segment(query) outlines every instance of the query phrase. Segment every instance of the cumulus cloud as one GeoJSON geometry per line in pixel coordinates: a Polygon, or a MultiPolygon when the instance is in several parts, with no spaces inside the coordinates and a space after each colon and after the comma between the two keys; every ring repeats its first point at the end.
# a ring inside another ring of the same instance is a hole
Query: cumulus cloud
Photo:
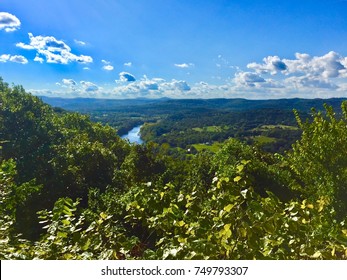
{"type": "Polygon", "coordinates": [[[41,57],[37,56],[34,58],[34,61],[38,62],[42,64],[44,61],[45,60],[41,57]]]}
{"type": "Polygon", "coordinates": [[[153,81],[142,81],[138,84],[140,84],[140,88],[141,88],[147,91],[152,90],[157,91],[155,90],[159,90],[159,86],[157,82],[153,81]]]}
{"type": "Polygon", "coordinates": [[[304,76],[302,77],[291,77],[286,79],[285,81],[288,85],[293,86],[297,89],[310,88],[330,89],[333,90],[338,89],[337,85],[332,83],[327,79],[326,79],[319,77],[304,76]]]}
{"type": "Polygon", "coordinates": [[[9,61],[22,64],[27,64],[28,62],[28,61],[24,56],[20,55],[13,55],[15,56],[11,56],[9,61]]]}
{"type": "MultiPolygon", "coordinates": [[[[141,79],[133,81],[129,84],[128,82],[124,83],[116,81],[119,85],[114,89],[113,94],[114,97],[131,98],[141,97],[154,98],[165,96],[176,98],[183,97],[183,98],[190,92],[191,88],[186,81],[181,81],[177,80],[167,81],[161,78],[154,78],[150,79],[146,76],[143,76],[141,79]]],[[[122,72],[120,76],[124,77],[130,73],[122,72]]],[[[123,78],[123,81],[127,81],[127,79],[123,78]]]]}
{"type": "Polygon", "coordinates": [[[295,56],[296,59],[281,59],[277,56],[269,56],[263,59],[264,63],[260,64],[254,62],[247,65],[248,68],[255,71],[257,73],[274,75],[280,73],[287,75],[304,76],[316,77],[320,76],[324,78],[330,78],[345,77],[347,73],[346,62],[346,58],[335,52],[332,51],[322,56],[316,56],[312,57],[307,54],[296,53],[295,56]]]}
{"type": "Polygon", "coordinates": [[[63,85],[68,86],[75,86],[78,84],[72,79],[64,79],[66,78],[62,79],[62,81],[63,85]]]}
{"type": "Polygon", "coordinates": [[[89,63],[93,62],[92,57],[84,55],[77,55],[72,53],[70,47],[66,43],[61,40],[57,40],[54,36],[35,36],[31,33],[29,33],[30,44],[26,44],[21,42],[16,44],[17,47],[28,50],[36,50],[36,57],[35,61],[42,62],[45,57],[47,63],[67,64],[71,62],[85,63],[89,63]]]}
{"type": "Polygon", "coordinates": [[[128,98],[146,97],[149,98],[157,98],[162,96],[162,92],[159,88],[159,87],[158,83],[152,80],[142,80],[130,83],[116,87],[113,91],[113,95],[117,97],[128,98]]]}
{"type": "Polygon", "coordinates": [[[339,54],[332,51],[322,56],[316,56],[312,57],[307,54],[296,53],[296,59],[292,60],[286,59],[285,62],[288,66],[288,74],[302,75],[316,76],[320,76],[324,78],[335,78],[344,76],[346,73],[345,57],[343,57],[339,54]]]}
{"type": "MultiPolygon", "coordinates": [[[[73,79],[67,79],[59,84],[63,87],[72,89],[63,91],[71,96],[95,96],[107,98],[134,98],[138,97],[157,98],[165,96],[172,98],[245,98],[256,99],[301,97],[308,98],[321,98],[345,96],[347,91],[347,58],[335,52],[330,52],[321,56],[313,56],[303,53],[296,53],[294,58],[289,59],[276,56],[268,56],[258,63],[254,62],[246,65],[248,69],[244,71],[238,68],[227,67],[231,73],[236,72],[233,77],[218,80],[217,84],[210,84],[205,81],[191,85],[185,80],[165,80],[161,78],[149,78],[145,75],[136,78],[133,74],[126,72],[119,73],[119,78],[113,88],[106,84],[106,89],[90,82],[82,81],[77,84],[73,79]]],[[[104,66],[111,65],[109,61],[103,60],[104,66]]],[[[8,56],[1,56],[0,59],[8,61],[8,56]]]]}
{"type": "Polygon", "coordinates": [[[259,75],[255,73],[249,72],[239,72],[235,74],[235,78],[234,80],[237,85],[245,86],[250,87],[255,87],[257,83],[264,83],[265,81],[266,80],[259,75]]]}
{"type": "Polygon", "coordinates": [[[65,78],[60,82],[55,83],[56,85],[65,89],[64,92],[60,93],[60,95],[68,96],[83,97],[95,96],[96,93],[99,93],[100,89],[102,89],[102,88],[95,84],[89,81],[81,81],[77,82],[73,79],[69,78],[65,78]]]}
{"type": "Polygon", "coordinates": [[[107,71],[111,71],[115,69],[114,68],[111,64],[111,62],[105,60],[101,60],[101,62],[105,65],[101,68],[107,71]]]}
{"type": "Polygon", "coordinates": [[[27,64],[28,62],[28,61],[24,56],[20,55],[16,55],[12,56],[8,54],[4,54],[0,56],[0,62],[4,63],[8,62],[12,62],[22,64],[27,64]]]}
{"type": "Polygon", "coordinates": [[[8,54],[4,54],[0,56],[0,62],[6,62],[10,59],[10,55],[8,54]]]}
{"type": "Polygon", "coordinates": [[[191,87],[186,83],[188,82],[184,81],[180,80],[181,81],[175,80],[170,81],[172,82],[166,82],[161,85],[162,86],[164,90],[171,90],[186,91],[190,91],[191,89],[191,87]]]}
{"type": "Polygon", "coordinates": [[[135,76],[134,76],[131,74],[127,72],[121,72],[120,74],[119,72],[120,81],[123,82],[135,82],[136,80],[135,76]]]}
{"type": "Polygon", "coordinates": [[[249,63],[246,67],[254,72],[249,72],[238,71],[235,75],[234,81],[237,87],[246,87],[259,89],[261,88],[284,89],[288,91],[295,91],[299,94],[305,94],[315,89],[322,91],[341,91],[343,83],[343,79],[347,78],[347,58],[334,51],[331,51],[321,56],[314,56],[304,53],[296,53],[294,59],[281,58],[277,56],[269,56],[264,58],[262,63],[249,63]],[[276,80],[267,78],[266,75],[276,76],[276,80]]]}
{"type": "Polygon", "coordinates": [[[5,32],[12,32],[18,30],[20,27],[21,23],[20,21],[16,16],[6,12],[0,12],[0,30],[5,30],[5,32]]]}
{"type": "Polygon", "coordinates": [[[85,92],[95,92],[99,90],[99,87],[95,84],[91,82],[85,81],[81,81],[80,83],[82,86],[85,92]]]}
{"type": "Polygon", "coordinates": [[[105,65],[104,64],[103,69],[107,71],[111,71],[115,68],[111,65],[105,65]]]}
{"type": "Polygon", "coordinates": [[[273,75],[283,71],[287,70],[287,65],[277,56],[269,56],[263,59],[264,63],[262,64],[255,63],[251,63],[247,65],[247,68],[254,70],[258,73],[269,73],[273,75]]]}
{"type": "Polygon", "coordinates": [[[124,63],[124,66],[131,67],[132,66],[132,62],[128,62],[124,63]]]}
{"type": "Polygon", "coordinates": [[[180,64],[174,64],[175,67],[180,68],[189,68],[194,66],[194,64],[192,63],[184,63],[180,64]]]}

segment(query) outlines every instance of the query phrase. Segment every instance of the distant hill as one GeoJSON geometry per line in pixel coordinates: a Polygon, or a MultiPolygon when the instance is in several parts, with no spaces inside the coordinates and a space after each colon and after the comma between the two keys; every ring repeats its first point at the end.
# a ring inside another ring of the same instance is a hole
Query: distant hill
{"type": "Polygon", "coordinates": [[[176,110],[184,111],[194,109],[222,109],[238,111],[260,109],[277,109],[290,110],[294,109],[306,112],[313,108],[320,110],[323,108],[323,104],[326,103],[334,108],[338,112],[339,112],[342,101],[347,100],[347,98],[315,99],[303,99],[299,98],[287,99],[259,100],[235,99],[171,99],[167,98],[159,99],[122,99],[118,100],[106,99],[82,98],[75,98],[71,99],[65,98],[55,98],[42,96],[41,99],[45,102],[55,107],[59,107],[68,110],[81,112],[104,111],[125,111],[137,109],[143,111],[156,109],[162,113],[171,113],[176,110]]]}
{"type": "MultiPolygon", "coordinates": [[[[153,103],[153,100],[149,99],[122,99],[118,100],[112,99],[107,99],[85,98],[67,98],[53,97],[39,96],[43,101],[48,104],[55,107],[59,107],[67,110],[78,111],[82,112],[98,110],[112,110],[131,106],[135,106],[144,105],[149,103],[153,103]]],[[[161,99],[157,101],[158,103],[161,99]]],[[[163,99],[162,101],[167,100],[163,99]]]]}

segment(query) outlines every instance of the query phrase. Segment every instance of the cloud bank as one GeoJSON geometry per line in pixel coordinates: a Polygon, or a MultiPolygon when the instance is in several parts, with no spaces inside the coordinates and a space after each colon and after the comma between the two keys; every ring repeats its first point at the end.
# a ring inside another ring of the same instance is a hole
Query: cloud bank
{"type": "Polygon", "coordinates": [[[278,56],[269,56],[264,58],[262,63],[251,62],[246,67],[251,71],[238,71],[235,75],[233,81],[237,87],[245,90],[250,89],[270,89],[268,88],[278,89],[278,93],[290,92],[297,92],[298,96],[316,92],[325,92],[326,96],[332,93],[336,96],[341,96],[346,89],[346,84],[344,80],[347,78],[347,58],[334,51],[331,51],[321,56],[311,56],[305,53],[296,53],[294,59],[281,58],[278,56]]]}
{"type": "MultiPolygon", "coordinates": [[[[109,84],[98,85],[88,81],[77,81],[70,79],[64,79],[59,83],[62,88],[66,90],[63,94],[71,96],[78,96],[108,98],[136,98],[140,97],[153,98],[167,97],[174,98],[246,98],[250,99],[289,98],[299,97],[308,98],[347,97],[347,57],[332,51],[320,56],[313,56],[303,53],[297,53],[291,58],[282,58],[276,55],[264,57],[260,62],[252,62],[242,67],[225,68],[225,71],[229,71],[228,78],[218,80],[218,84],[202,81],[193,83],[183,80],[174,79],[168,80],[161,78],[149,78],[145,75],[139,78],[128,72],[119,72],[119,77],[113,85],[109,84]]],[[[63,41],[59,41],[49,47],[66,48],[63,41]]],[[[6,55],[0,56],[0,61],[10,61],[10,56],[6,55]]],[[[110,65],[109,61],[103,60],[104,67],[110,65]]]]}

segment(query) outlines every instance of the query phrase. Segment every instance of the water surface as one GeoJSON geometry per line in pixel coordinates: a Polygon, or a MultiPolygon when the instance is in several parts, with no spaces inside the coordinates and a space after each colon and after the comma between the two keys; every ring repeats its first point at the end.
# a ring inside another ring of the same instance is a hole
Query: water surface
{"type": "Polygon", "coordinates": [[[126,139],[129,140],[130,143],[142,144],[143,143],[143,139],[142,141],[140,131],[142,125],[139,125],[130,130],[126,135],[121,136],[122,139],[126,139]]]}

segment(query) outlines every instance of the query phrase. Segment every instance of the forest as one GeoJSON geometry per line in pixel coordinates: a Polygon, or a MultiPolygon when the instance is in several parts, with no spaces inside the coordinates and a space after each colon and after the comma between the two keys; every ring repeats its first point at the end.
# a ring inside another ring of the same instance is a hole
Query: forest
{"type": "Polygon", "coordinates": [[[329,100],[335,104],[307,110],[312,104],[323,104],[324,101],[283,100],[284,107],[274,111],[269,106],[236,99],[238,110],[228,112],[202,110],[203,115],[198,115],[199,108],[206,108],[207,100],[185,101],[186,107],[182,107],[182,101],[159,100],[154,107],[150,100],[142,100],[131,110],[124,100],[122,106],[107,109],[105,101],[98,101],[105,108],[92,109],[87,101],[77,103],[88,112],[74,112],[64,109],[64,100],[57,100],[62,104],[48,105],[47,100],[31,95],[21,86],[8,84],[0,78],[0,259],[86,260],[109,259],[214,259],[218,260],[227,259],[347,259],[347,102],[340,100],[329,100]],[[119,125],[105,119],[111,119],[116,110],[122,113],[123,121],[133,113],[132,126],[146,122],[143,131],[146,143],[142,145],[131,144],[119,137],[119,125]],[[278,136],[282,130],[293,135],[290,145],[280,145],[276,148],[265,148],[254,141],[255,136],[284,139],[289,136],[278,136]],[[185,148],[208,141],[218,141],[218,149],[198,149],[193,153],[188,153],[185,148]],[[203,135],[192,142],[187,142],[192,136],[178,138],[177,134],[203,135]],[[257,111],[259,115],[250,115],[240,106],[257,111]],[[175,106],[182,109],[172,114],[175,106]],[[206,140],[205,135],[218,137],[206,140]],[[244,129],[237,129],[241,121],[244,129]],[[284,115],[278,113],[290,108],[284,115]],[[194,123],[200,117],[202,122],[194,123]]]}
{"type": "Polygon", "coordinates": [[[333,107],[337,114],[341,114],[340,104],[345,100],[341,98],[334,98],[326,100],[320,99],[300,99],[260,100],[232,99],[180,99],[176,100],[167,98],[155,99],[111,100],[79,98],[71,99],[42,97],[42,99],[53,106],[71,111],[76,111],[90,116],[91,120],[112,126],[116,129],[119,136],[123,136],[134,127],[141,125],[141,138],[147,142],[152,141],[159,144],[169,144],[171,149],[178,151],[188,149],[193,153],[205,149],[215,151],[223,142],[231,137],[251,145],[259,146],[262,150],[273,153],[282,153],[290,148],[293,143],[300,138],[301,133],[293,114],[293,107],[297,110],[301,118],[306,119],[310,118],[310,108],[316,108],[321,111],[325,102],[333,107]]]}

